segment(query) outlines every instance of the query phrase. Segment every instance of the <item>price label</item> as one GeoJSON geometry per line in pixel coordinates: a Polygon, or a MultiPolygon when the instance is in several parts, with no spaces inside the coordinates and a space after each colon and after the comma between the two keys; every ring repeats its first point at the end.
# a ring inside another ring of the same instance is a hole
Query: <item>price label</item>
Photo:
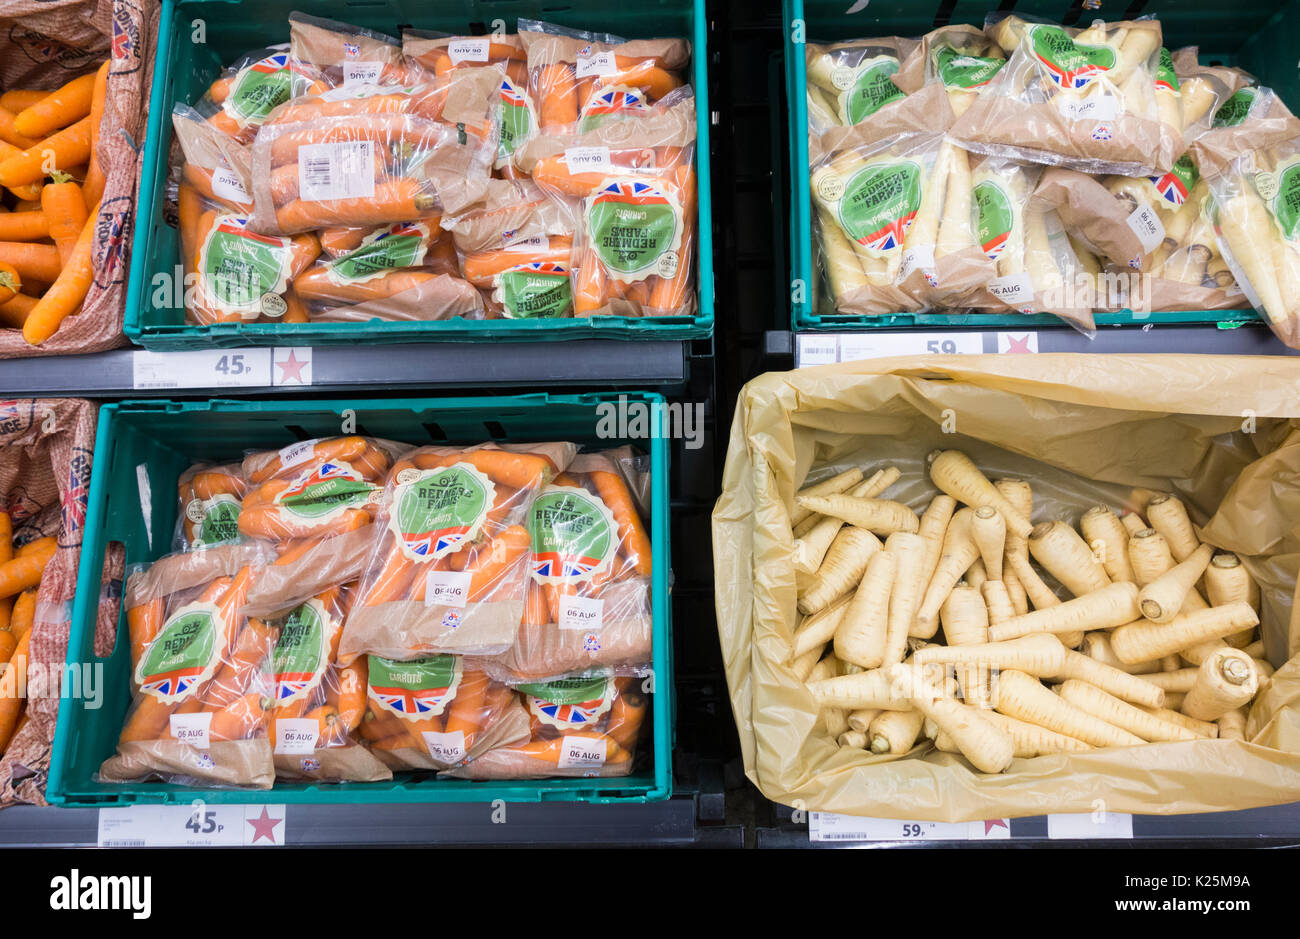
{"type": "Polygon", "coordinates": [[[211,350],[168,352],[135,351],[132,356],[133,374],[133,388],[139,389],[209,388],[266,386],[271,384],[271,349],[244,349],[237,351],[211,350]]]}
{"type": "Polygon", "coordinates": [[[317,720],[302,718],[280,718],[275,721],[276,735],[274,750],[275,754],[296,755],[310,755],[315,751],[319,733],[319,724],[317,720]]]}
{"type": "Polygon", "coordinates": [[[918,332],[914,333],[886,333],[844,334],[839,337],[839,361],[846,362],[881,357],[944,354],[981,354],[983,350],[983,332],[918,332]]]}
{"type": "Polygon", "coordinates": [[[618,71],[614,53],[606,51],[589,56],[578,56],[576,66],[576,74],[579,79],[590,77],[601,77],[613,74],[618,71]]]}
{"type": "Polygon", "coordinates": [[[513,253],[531,254],[548,250],[549,240],[545,235],[537,235],[518,239],[505,244],[503,250],[513,253]]]}
{"type": "Polygon", "coordinates": [[[463,62],[489,62],[490,38],[464,38],[450,41],[447,47],[448,55],[454,65],[463,62]]]}
{"type": "Polygon", "coordinates": [[[562,748],[558,763],[559,768],[597,768],[604,765],[606,758],[606,744],[604,740],[570,736],[565,736],[562,741],[562,748]]]}
{"type": "Polygon", "coordinates": [[[463,609],[466,605],[472,577],[472,571],[441,571],[435,570],[427,572],[425,606],[446,606],[463,609]]]}
{"type": "Polygon", "coordinates": [[[285,806],[267,804],[245,805],[218,805],[197,802],[187,805],[140,805],[99,809],[97,843],[101,847],[185,847],[283,845],[285,841],[287,823],[285,806]]]}
{"type": "Polygon", "coordinates": [[[612,166],[609,147],[601,146],[568,147],[565,151],[565,161],[568,171],[572,175],[580,173],[600,171],[612,171],[612,166]]]}
{"type": "Polygon", "coordinates": [[[1114,120],[1118,114],[1118,103],[1116,99],[1107,95],[1102,95],[1081,99],[1062,95],[1059,101],[1059,109],[1063,116],[1070,120],[1086,120],[1109,121],[1114,120]]]}
{"type": "Polygon", "coordinates": [[[602,623],[603,599],[589,597],[561,595],[558,628],[565,629],[599,631],[602,623]]]}
{"type": "Polygon", "coordinates": [[[174,714],[170,715],[169,722],[171,734],[177,741],[190,745],[202,750],[208,750],[210,746],[209,729],[212,716],[211,711],[194,713],[174,714]]]}
{"type": "Polygon", "coordinates": [[[373,84],[377,82],[381,75],[383,67],[383,63],[375,61],[373,62],[345,62],[343,66],[344,76],[344,87],[360,84],[373,84]]]}
{"type": "Polygon", "coordinates": [[[447,733],[424,731],[423,738],[431,758],[441,763],[451,766],[461,763],[465,758],[466,754],[465,739],[463,731],[458,731],[447,733]]]}
{"type": "Polygon", "coordinates": [[[1100,812],[1077,814],[1052,814],[1047,816],[1049,839],[1058,840],[1128,839],[1133,839],[1133,818],[1131,814],[1100,812]]]}
{"type": "MultiPolygon", "coordinates": [[[[1150,253],[1160,246],[1166,235],[1165,228],[1156,211],[1148,204],[1143,203],[1128,216],[1126,221],[1141,243],[1145,253],[1150,253]]],[[[1140,258],[1137,263],[1140,268],[1140,258]]]]}
{"type": "Polygon", "coordinates": [[[1003,302],[1013,306],[1032,302],[1034,298],[1033,284],[1029,274],[1022,273],[1002,277],[989,281],[987,286],[992,294],[1003,302]]]}
{"type": "Polygon", "coordinates": [[[228,201],[240,203],[252,203],[252,199],[238,174],[229,168],[219,167],[212,170],[212,188],[215,195],[220,198],[228,201]]]}
{"type": "Polygon", "coordinates": [[[798,367],[832,364],[838,362],[838,337],[806,334],[802,334],[797,337],[796,358],[796,363],[798,367]]]}
{"type": "Polygon", "coordinates": [[[962,823],[916,822],[852,816],[821,812],[811,812],[809,819],[809,838],[813,842],[948,841],[964,841],[1009,840],[1011,836],[1009,819],[1003,818],[985,821],[962,823]]]}

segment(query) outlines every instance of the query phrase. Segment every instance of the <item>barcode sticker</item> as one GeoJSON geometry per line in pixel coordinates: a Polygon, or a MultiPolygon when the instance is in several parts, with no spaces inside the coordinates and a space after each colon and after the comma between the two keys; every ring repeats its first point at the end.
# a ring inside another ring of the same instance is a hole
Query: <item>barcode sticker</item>
{"type": "Polygon", "coordinates": [[[577,56],[576,74],[579,79],[590,77],[602,77],[616,73],[618,69],[614,54],[607,51],[588,56],[577,56]]]}
{"type": "Polygon", "coordinates": [[[319,724],[317,720],[304,718],[280,718],[274,721],[276,736],[273,749],[276,754],[297,755],[308,755],[314,753],[319,735],[319,724]]]}
{"type": "Polygon", "coordinates": [[[565,161],[568,171],[572,175],[577,173],[612,170],[612,165],[609,148],[602,146],[569,147],[565,151],[565,161]]]}
{"type": "Polygon", "coordinates": [[[343,66],[344,78],[344,87],[360,84],[375,84],[382,74],[383,62],[345,62],[343,66]]]}
{"type": "Polygon", "coordinates": [[[298,149],[299,195],[303,201],[321,201],[356,198],[373,198],[375,189],[373,142],[368,140],[304,145],[298,149]]]}
{"type": "Polygon", "coordinates": [[[603,599],[589,597],[562,595],[560,601],[558,625],[560,629],[599,631],[602,625],[603,607],[603,599]]]}
{"type": "Polygon", "coordinates": [[[427,572],[425,606],[447,606],[461,609],[466,606],[472,578],[472,571],[444,571],[434,570],[427,572]]]}
{"type": "Polygon", "coordinates": [[[448,733],[425,731],[423,737],[430,757],[439,762],[449,765],[456,765],[463,761],[466,755],[464,731],[457,731],[448,733]]]}
{"type": "Polygon", "coordinates": [[[463,38],[453,40],[448,43],[447,49],[448,55],[454,65],[463,62],[489,62],[490,38],[463,38]]]}
{"type": "Polygon", "coordinates": [[[564,769],[573,768],[598,768],[606,762],[606,742],[602,739],[598,739],[570,736],[565,736],[562,741],[562,748],[557,767],[564,769]]]}
{"type": "Polygon", "coordinates": [[[202,750],[210,749],[210,739],[209,730],[213,712],[195,712],[197,713],[171,714],[169,718],[171,735],[179,742],[188,744],[202,750]]]}
{"type": "Polygon", "coordinates": [[[1021,273],[997,278],[988,282],[988,287],[991,293],[1000,300],[1009,305],[1028,303],[1033,302],[1034,294],[1032,279],[1028,273],[1021,273]]]}
{"type": "Polygon", "coordinates": [[[832,364],[838,362],[838,339],[834,336],[819,336],[807,334],[797,335],[796,363],[798,367],[832,364]]]}
{"type": "Polygon", "coordinates": [[[282,470],[290,469],[307,461],[313,454],[318,439],[311,439],[293,444],[281,449],[278,454],[282,470]]]}
{"type": "Polygon", "coordinates": [[[1141,242],[1144,252],[1150,253],[1160,246],[1164,239],[1166,234],[1164,226],[1157,213],[1149,204],[1143,203],[1128,216],[1127,223],[1141,242]]]}
{"type": "Polygon", "coordinates": [[[239,176],[231,169],[223,167],[213,169],[212,178],[212,185],[213,193],[220,199],[240,203],[251,203],[252,199],[239,176]]]}

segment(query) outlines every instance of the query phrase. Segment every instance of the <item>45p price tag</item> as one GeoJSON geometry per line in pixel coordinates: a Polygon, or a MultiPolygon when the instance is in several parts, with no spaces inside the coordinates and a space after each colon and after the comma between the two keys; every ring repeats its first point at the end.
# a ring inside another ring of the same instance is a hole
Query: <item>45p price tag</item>
{"type": "Polygon", "coordinates": [[[224,350],[205,350],[170,352],[137,351],[133,353],[133,388],[140,389],[205,388],[266,386],[271,384],[271,349],[224,350]]]}
{"type": "Polygon", "coordinates": [[[1011,836],[1009,819],[1002,818],[985,821],[962,823],[917,822],[842,815],[833,813],[811,812],[809,818],[809,840],[816,842],[900,842],[1009,840],[1011,836]]]}
{"type": "Polygon", "coordinates": [[[200,802],[188,805],[160,806],[140,805],[99,809],[97,842],[100,847],[196,847],[284,845],[286,832],[286,809],[284,805],[215,805],[200,802]]]}

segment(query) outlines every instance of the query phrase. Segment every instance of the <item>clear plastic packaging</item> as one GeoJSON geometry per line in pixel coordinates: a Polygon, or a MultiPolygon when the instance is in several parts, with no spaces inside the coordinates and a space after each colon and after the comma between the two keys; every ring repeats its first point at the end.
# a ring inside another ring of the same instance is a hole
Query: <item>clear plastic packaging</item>
{"type": "Polygon", "coordinates": [[[1155,90],[1162,38],[1160,23],[1150,19],[1113,22],[1096,21],[1082,30],[1007,15],[990,17],[986,30],[1011,58],[954,125],[951,134],[963,147],[980,153],[1068,167],[1084,172],[1151,176],[1168,171],[1184,148],[1180,132],[1162,123],[1155,90]]]}
{"type": "Polygon", "coordinates": [[[806,44],[807,95],[810,132],[816,134],[834,127],[849,127],[862,123],[882,109],[904,98],[907,94],[896,79],[904,61],[914,54],[919,45],[916,40],[887,37],[846,41],[828,45],[806,44]]]}
{"type": "Polygon", "coordinates": [[[294,77],[293,96],[297,97],[307,93],[320,83],[329,88],[344,88],[360,85],[403,85],[409,83],[400,41],[394,37],[375,31],[294,11],[289,17],[290,35],[290,63],[294,77]]]}
{"type": "Polygon", "coordinates": [[[367,710],[360,729],[373,754],[393,769],[437,770],[453,767],[498,747],[527,741],[530,721],[513,690],[471,667],[460,655],[436,655],[401,662],[372,655],[359,660],[367,662],[367,710]]]}
{"type": "Polygon", "coordinates": [[[248,215],[253,208],[249,182],[250,152],[248,148],[215,128],[196,110],[178,103],[173,109],[172,122],[182,161],[173,168],[174,183],[179,187],[187,186],[206,201],[235,213],[248,215]]]}
{"type": "Polygon", "coordinates": [[[273,560],[260,570],[250,590],[245,609],[251,615],[270,617],[282,614],[333,586],[350,583],[362,573],[376,535],[371,526],[388,469],[406,447],[393,442],[357,436],[345,436],[299,442],[276,451],[262,451],[249,454],[241,465],[248,488],[239,517],[239,534],[274,548],[273,560]]]}
{"type": "Polygon", "coordinates": [[[423,447],[409,453],[391,467],[379,501],[376,528],[357,597],[347,619],[339,658],[348,663],[363,652],[398,660],[443,653],[497,654],[513,644],[523,612],[530,546],[526,515],[533,499],[573,458],[575,446],[565,443],[423,447]]]}
{"type": "Polygon", "coordinates": [[[294,75],[288,44],[280,44],[246,53],[224,70],[195,105],[196,109],[213,128],[242,144],[250,144],[262,123],[274,108],[293,97],[296,86],[299,94],[323,91],[328,86],[312,75],[294,75]]]}
{"type": "Polygon", "coordinates": [[[578,674],[602,674],[639,667],[650,660],[652,649],[651,580],[651,543],[634,498],[616,459],[617,453],[581,454],[531,502],[528,525],[532,546],[525,607],[517,639],[509,651],[482,663],[490,675],[512,683],[545,681],[578,674]]]}
{"type": "Polygon", "coordinates": [[[100,766],[100,780],[111,782],[155,778],[182,784],[269,788],[275,778],[266,724],[271,687],[265,670],[275,645],[276,633],[259,621],[247,619],[240,611],[257,568],[266,561],[265,549],[255,545],[227,545],[166,557],[129,575],[124,596],[130,638],[134,699],[118,742],[117,754],[100,766]]]}
{"type": "Polygon", "coordinates": [[[174,547],[176,551],[189,551],[239,541],[238,517],[246,490],[240,464],[217,465],[202,463],[190,467],[181,474],[177,482],[179,498],[177,535],[174,547]]]}
{"type": "Polygon", "coordinates": [[[950,25],[935,30],[922,37],[918,48],[907,55],[894,79],[895,83],[910,95],[926,84],[937,83],[945,87],[954,116],[961,116],[986,88],[1007,62],[1005,52],[982,30],[968,25],[950,25]]]}
{"type": "Polygon", "coordinates": [[[645,691],[646,679],[638,677],[575,678],[518,687],[527,714],[531,733],[526,743],[501,746],[440,775],[473,779],[512,779],[558,777],[615,777],[630,774],[649,707],[649,696],[645,691]]]}
{"type": "Polygon", "coordinates": [[[278,778],[335,782],[354,781],[365,782],[391,779],[391,771],[361,743],[360,727],[367,710],[368,660],[364,657],[344,667],[337,663],[337,651],[351,591],[351,586],[331,587],[267,625],[278,634],[270,664],[273,692],[267,727],[278,778]]]}

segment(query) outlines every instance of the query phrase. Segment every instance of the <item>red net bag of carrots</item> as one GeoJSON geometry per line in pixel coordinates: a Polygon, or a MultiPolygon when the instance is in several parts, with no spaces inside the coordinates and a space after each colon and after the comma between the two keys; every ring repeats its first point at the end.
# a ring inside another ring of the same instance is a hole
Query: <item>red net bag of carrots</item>
{"type": "MultiPolygon", "coordinates": [[[[459,316],[478,319],[483,317],[484,302],[474,287],[462,279],[451,235],[440,230],[434,219],[400,223],[357,233],[361,236],[355,248],[318,262],[294,281],[292,288],[313,321],[418,320],[444,319],[459,316]]],[[[330,232],[335,251],[346,242],[341,229],[330,232]]]]}
{"type": "Polygon", "coordinates": [[[116,782],[156,777],[170,782],[270,788],[275,777],[266,724],[271,688],[265,670],[274,649],[277,633],[264,622],[239,613],[258,566],[266,560],[264,549],[254,545],[229,545],[168,556],[129,576],[124,597],[131,645],[134,699],[118,742],[117,754],[100,766],[101,781],[116,782]]]}
{"type": "Polygon", "coordinates": [[[391,771],[359,743],[359,730],[367,708],[367,657],[361,657],[346,667],[338,665],[337,652],[352,585],[329,588],[268,625],[278,633],[270,668],[274,688],[267,732],[273,749],[276,773],[281,779],[333,781],[375,781],[391,779],[391,771]]]}
{"type": "Polygon", "coordinates": [[[500,73],[492,79],[497,86],[498,145],[493,167],[501,176],[515,178],[512,159],[514,151],[536,133],[538,124],[536,107],[529,90],[526,49],[518,35],[450,36],[417,30],[405,30],[402,35],[403,52],[412,73],[421,69],[436,80],[444,80],[466,70],[490,69],[500,73]]]}
{"type": "Polygon", "coordinates": [[[653,110],[646,116],[607,122],[587,132],[538,136],[517,154],[517,163],[547,193],[575,207],[575,242],[571,258],[575,315],[684,316],[694,311],[694,264],[696,215],[695,138],[696,134],[694,100],[686,95],[673,106],[653,110]]]}
{"type": "Polygon", "coordinates": [[[290,15],[290,67],[294,76],[293,96],[298,97],[320,87],[337,88],[361,85],[403,85],[409,83],[400,41],[392,36],[337,21],[295,12],[290,15]]]}
{"type": "Polygon", "coordinates": [[[467,88],[459,85],[441,94],[429,85],[410,89],[368,85],[295,99],[277,109],[264,124],[252,146],[253,226],[257,231],[288,234],[322,228],[359,228],[437,218],[444,212],[460,211],[483,197],[495,149],[486,84],[479,82],[479,94],[459,94],[467,88]],[[453,124],[444,122],[450,115],[462,118],[453,124]]]}
{"type": "Polygon", "coordinates": [[[394,459],[407,448],[394,442],[354,436],[302,441],[276,451],[253,452],[243,460],[242,472],[247,488],[239,516],[239,530],[242,537],[270,545],[274,550],[273,561],[260,570],[248,594],[245,610],[251,615],[269,617],[282,614],[333,586],[354,581],[363,571],[376,536],[371,527],[383,489],[385,477],[394,459]]]}
{"type": "Polygon", "coordinates": [[[520,743],[528,739],[528,720],[514,692],[508,686],[491,680],[485,673],[471,669],[462,656],[438,655],[400,662],[373,655],[358,660],[367,662],[367,711],[360,730],[376,756],[393,769],[445,769],[473,759],[495,747],[520,743]]]}
{"type": "Polygon", "coordinates": [[[240,464],[213,465],[209,464],[197,464],[183,471],[178,480],[179,505],[175,551],[186,551],[239,541],[238,519],[246,489],[240,464]]]}
{"type": "Polygon", "coordinates": [[[499,746],[468,762],[445,772],[446,776],[481,780],[531,778],[556,776],[603,777],[623,776],[631,773],[637,742],[647,713],[649,699],[642,689],[643,679],[635,677],[575,678],[517,687],[530,723],[530,739],[524,744],[499,746]]]}
{"type": "Polygon", "coordinates": [[[507,650],[514,641],[523,610],[530,544],[526,514],[533,498],[571,461],[576,447],[566,443],[419,448],[403,457],[390,470],[376,521],[380,534],[346,623],[340,655],[347,662],[363,652],[399,660],[437,653],[496,654],[507,650]]]}
{"type": "Polygon", "coordinates": [[[577,674],[591,674],[640,667],[651,659],[653,625],[650,600],[651,544],[631,491],[610,454],[581,454],[531,502],[528,524],[531,540],[530,574],[523,617],[515,644],[507,653],[485,660],[483,667],[491,674],[511,683],[544,681],[577,674]]]}
{"type": "Polygon", "coordinates": [[[288,44],[278,44],[246,53],[225,69],[213,82],[194,108],[216,130],[242,144],[252,143],[258,129],[274,108],[298,94],[325,91],[329,86],[317,76],[295,71],[288,44]]]}
{"type": "Polygon", "coordinates": [[[691,44],[683,39],[625,40],[618,36],[573,30],[543,22],[520,19],[518,33],[527,51],[531,93],[539,108],[539,125],[543,132],[568,132],[574,124],[581,130],[591,130],[615,116],[639,112],[683,85],[682,73],[690,63],[691,44]]]}

